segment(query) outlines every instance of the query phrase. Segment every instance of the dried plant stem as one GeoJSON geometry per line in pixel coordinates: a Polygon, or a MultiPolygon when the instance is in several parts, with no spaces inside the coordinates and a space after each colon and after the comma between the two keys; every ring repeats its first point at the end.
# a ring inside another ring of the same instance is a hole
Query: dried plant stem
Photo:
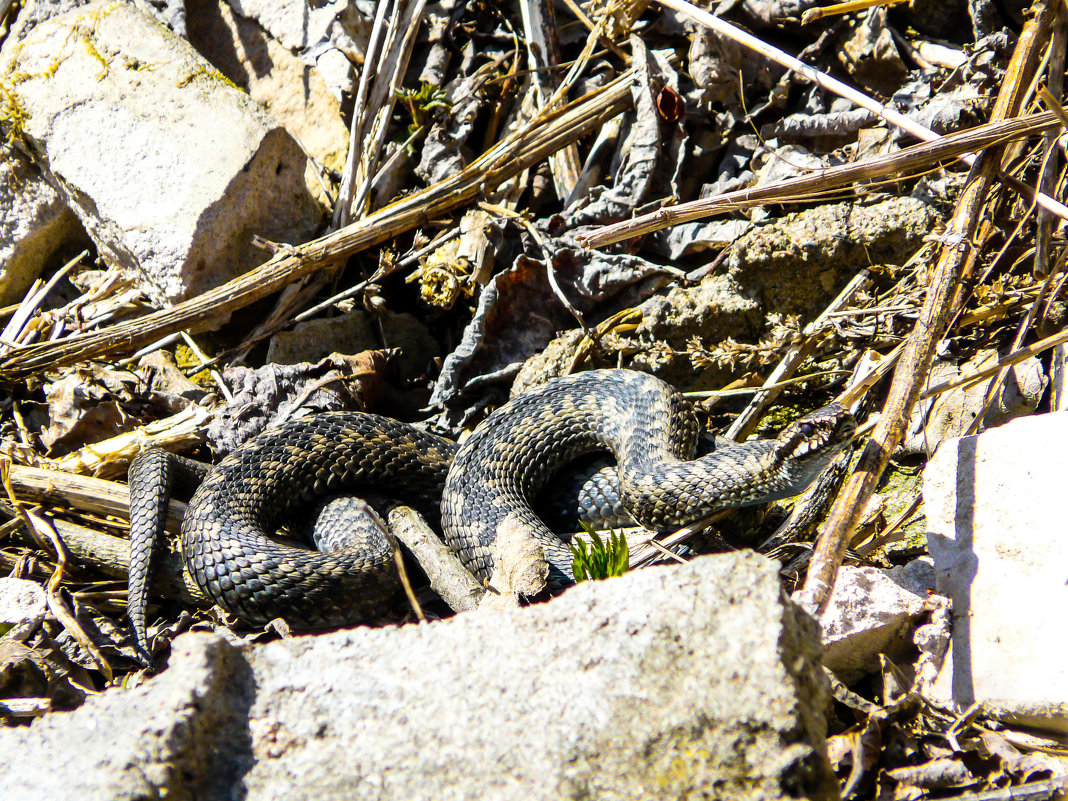
{"type": "Polygon", "coordinates": [[[680,224],[759,205],[805,200],[813,195],[856,182],[890,176],[906,176],[961,154],[1055,129],[1061,124],[1054,111],[1039,114],[992,122],[946,136],[932,142],[914,145],[888,155],[862,162],[821,170],[773,184],[734,191],[668,207],[631,219],[598,228],[578,238],[585,247],[599,247],[680,224]]]}
{"type": "Polygon", "coordinates": [[[116,352],[129,352],[166,335],[197,325],[255,302],[316,271],[431,220],[441,218],[461,208],[514,175],[538,163],[562,147],[594,132],[629,106],[632,73],[628,70],[606,85],[556,111],[544,114],[508,136],[461,172],[422,191],[406,197],[346,227],[298,247],[281,252],[259,267],[189,301],[133,320],[63,340],[14,348],[0,360],[0,381],[16,382],[45,370],[116,352]]]}
{"type": "Polygon", "coordinates": [[[372,188],[392,115],[416,39],[416,34],[420,26],[426,0],[413,0],[409,2],[398,2],[390,26],[383,60],[378,68],[382,72],[375,78],[373,91],[367,108],[359,110],[364,119],[363,126],[367,132],[361,149],[358,175],[362,181],[349,210],[350,217],[363,218],[366,199],[372,188]]]}
{"type": "Polygon", "coordinates": [[[126,474],[127,467],[136,455],[148,447],[157,447],[169,450],[176,449],[190,449],[205,442],[204,425],[209,416],[207,410],[195,405],[191,405],[181,412],[161,420],[150,422],[135,429],[83,447],[76,451],[47,463],[55,470],[91,475],[100,478],[110,478],[126,474]]]}
{"type": "MultiPolygon", "coordinates": [[[[556,92],[561,83],[559,71],[560,58],[559,39],[553,5],[550,0],[520,0],[519,4],[522,18],[532,79],[541,108],[550,108],[557,101],[556,92]]],[[[581,166],[577,146],[573,143],[553,154],[549,161],[557,196],[561,199],[569,198],[577,181],[581,166]]],[[[588,38],[583,61],[587,59],[597,38],[591,34],[588,38]]],[[[576,71],[582,68],[576,64],[576,71]]]]}
{"type": "Polygon", "coordinates": [[[63,539],[52,522],[31,509],[26,508],[18,497],[12,479],[13,466],[5,459],[0,459],[0,481],[10,503],[11,513],[20,519],[35,544],[44,551],[51,551],[55,556],[55,567],[45,586],[48,608],[85,651],[108,681],[112,680],[112,670],[109,662],[85,631],[69,606],[66,599],[59,592],[69,560],[69,551],[63,539]]]}
{"type": "Polygon", "coordinates": [[[808,9],[802,15],[801,20],[802,24],[806,25],[823,18],[838,15],[842,15],[878,6],[885,6],[905,2],[910,2],[910,0],[848,0],[850,1],[822,7],[808,9]]]}
{"type": "MultiPolygon", "coordinates": [[[[1060,6],[1055,13],[1056,21],[1050,40],[1050,83],[1055,84],[1059,95],[1063,77],[1065,49],[1065,29],[1064,8],[1060,6]]],[[[1037,296],[1031,303],[1019,324],[1012,345],[1012,351],[1018,351],[1029,334],[1033,325],[1040,315],[1045,296],[1057,276],[1055,270],[1045,279],[1037,296]]],[[[1035,274],[1040,275],[1045,272],[1050,251],[1051,217],[1045,209],[1038,209],[1035,230],[1035,274]]],[[[982,410],[973,419],[966,432],[970,435],[978,431],[990,407],[998,397],[1002,386],[1011,369],[1006,365],[997,375],[987,388],[982,410]]],[[[1057,151],[1054,145],[1056,138],[1048,134],[1040,173],[1039,186],[1051,192],[1054,184],[1054,172],[1049,162],[1055,158],[1057,151]]],[[[1021,227],[1026,220],[1026,215],[1021,221],[1021,227]]]]}
{"type": "MultiPolygon", "coordinates": [[[[936,348],[944,334],[967,262],[974,258],[973,237],[998,169],[1001,149],[995,147],[985,153],[973,170],[959,200],[944,241],[920,315],[898,362],[878,424],[822,529],[805,583],[795,598],[808,611],[818,614],[829,601],[839,567],[845,555],[852,534],[891,455],[902,439],[907,420],[928,375],[936,348]]],[[[1026,23],[1006,72],[1006,78],[992,113],[994,121],[1006,119],[1016,112],[1050,28],[1052,13],[1045,0],[1040,0],[1033,6],[1034,16],[1026,23]]]]}
{"type": "MultiPolygon", "coordinates": [[[[336,230],[348,224],[351,216],[351,208],[357,182],[357,166],[360,160],[365,114],[361,111],[354,114],[349,134],[348,150],[332,221],[332,228],[336,230]]],[[[385,2],[378,2],[358,85],[353,109],[361,110],[365,109],[368,89],[371,77],[378,62],[378,51],[382,41],[384,17],[389,4],[385,2]]]]}
{"type": "MultiPolygon", "coordinates": [[[[69,507],[104,515],[109,515],[129,519],[129,493],[126,485],[114,482],[52,470],[12,465],[9,474],[10,487],[16,499],[35,503],[51,508],[69,507]]],[[[185,510],[185,504],[178,501],[171,500],[166,525],[167,531],[177,535],[180,530],[180,523],[185,510]]]]}
{"type": "MultiPolygon", "coordinates": [[[[936,141],[940,135],[871,97],[757,38],[685,0],[657,0],[660,4],[673,9],[688,16],[692,19],[782,65],[813,82],[886,120],[890,124],[925,141],[936,141]]],[[[1063,218],[1068,220],[1068,207],[1048,195],[1035,195],[1035,201],[1042,207],[1063,218]]],[[[1015,189],[1031,197],[1031,188],[997,171],[996,175],[1015,189]]],[[[974,154],[958,154],[959,159],[970,165],[974,162],[974,154]]]]}
{"type": "Polygon", "coordinates": [[[725,438],[743,441],[752,432],[763,412],[780,392],[783,379],[788,378],[806,360],[814,345],[814,337],[827,323],[833,313],[843,308],[851,302],[856,293],[870,286],[872,277],[865,271],[861,271],[855,276],[823,312],[803,329],[801,343],[791,347],[744,410],[733,422],[725,434],[725,438]]]}

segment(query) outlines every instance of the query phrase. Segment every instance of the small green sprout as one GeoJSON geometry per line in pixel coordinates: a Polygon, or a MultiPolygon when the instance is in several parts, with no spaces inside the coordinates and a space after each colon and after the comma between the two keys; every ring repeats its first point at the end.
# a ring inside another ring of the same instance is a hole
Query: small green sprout
{"type": "Polygon", "coordinates": [[[589,535],[593,543],[589,547],[584,540],[575,539],[569,546],[573,556],[573,565],[575,580],[579,582],[591,579],[598,580],[623,575],[629,568],[629,552],[623,532],[611,531],[606,541],[590,527],[583,523],[583,528],[589,535]]]}
{"type": "Polygon", "coordinates": [[[412,121],[408,128],[408,136],[411,137],[425,125],[429,124],[434,110],[451,108],[451,104],[442,88],[428,83],[423,82],[418,90],[400,88],[397,92],[397,99],[409,113],[412,121]]]}

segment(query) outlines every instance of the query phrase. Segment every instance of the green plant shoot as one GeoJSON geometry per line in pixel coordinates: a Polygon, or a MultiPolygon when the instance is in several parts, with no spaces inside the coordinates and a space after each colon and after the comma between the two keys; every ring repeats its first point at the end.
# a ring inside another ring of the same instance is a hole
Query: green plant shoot
{"type": "Polygon", "coordinates": [[[629,553],[625,537],[622,532],[610,531],[608,538],[604,539],[588,525],[583,524],[583,528],[590,536],[593,545],[588,545],[584,540],[576,539],[569,545],[573,558],[573,569],[576,582],[593,579],[598,580],[621,575],[629,569],[629,553]]]}

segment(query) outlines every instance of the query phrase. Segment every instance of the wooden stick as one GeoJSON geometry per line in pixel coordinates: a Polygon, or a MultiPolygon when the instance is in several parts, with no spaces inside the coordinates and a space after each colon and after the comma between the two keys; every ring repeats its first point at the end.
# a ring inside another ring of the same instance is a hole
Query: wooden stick
{"type": "MultiPolygon", "coordinates": [[[[10,467],[10,483],[15,495],[20,499],[47,506],[66,506],[105,515],[111,515],[125,519],[129,518],[129,491],[125,484],[58,471],[15,465],[10,467]]],[[[171,500],[165,530],[178,535],[186,505],[179,501],[171,500]]]]}
{"type": "Polygon", "coordinates": [[[342,229],[278,254],[261,266],[195,298],[131,321],[117,324],[100,331],[51,342],[13,348],[0,361],[0,382],[15,383],[46,370],[116,352],[126,353],[173,332],[200,325],[255,302],[316,271],[431,220],[446,216],[570,143],[590,134],[630,106],[630,69],[606,85],[560,109],[541,115],[504,139],[461,172],[422,191],[406,197],[342,229]]]}
{"type": "Polygon", "coordinates": [[[468,611],[475,608],[485,592],[485,588],[460,562],[458,558],[438,537],[418,512],[406,506],[395,506],[388,512],[388,521],[394,536],[407,547],[426,574],[431,587],[446,604],[456,612],[468,611]]]}
{"type": "MultiPolygon", "coordinates": [[[[795,601],[817,616],[829,602],[838,570],[863,511],[893,452],[901,442],[908,419],[929,373],[935,351],[945,332],[966,262],[974,258],[973,237],[999,166],[1001,147],[994,147],[984,153],[974,168],[958,202],[919,317],[897,364],[891,386],[878,423],[855,468],[838,498],[821,532],[803,588],[795,596],[795,601]]],[[[1052,13],[1046,0],[1040,0],[1033,6],[1034,14],[1025,25],[1006,71],[1006,77],[992,113],[993,121],[1003,120],[1014,114],[1030,80],[1036,59],[1051,27],[1052,13]]]]}
{"type": "Polygon", "coordinates": [[[672,226],[742,209],[772,203],[796,202],[841,186],[888,176],[904,176],[927,168],[931,165],[965,153],[981,150],[996,143],[1009,141],[1058,128],[1061,122],[1053,111],[1012,119],[994,121],[946,136],[934,141],[910,146],[895,153],[861,162],[821,170],[769,185],[733,191],[667,207],[635,218],[604,226],[578,237],[583,246],[596,248],[672,226]]]}

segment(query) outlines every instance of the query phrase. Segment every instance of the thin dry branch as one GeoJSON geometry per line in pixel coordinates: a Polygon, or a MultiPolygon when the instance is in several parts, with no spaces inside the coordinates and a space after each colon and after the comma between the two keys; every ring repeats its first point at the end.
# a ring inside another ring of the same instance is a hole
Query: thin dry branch
{"type": "Polygon", "coordinates": [[[890,176],[907,177],[960,155],[1059,128],[1060,120],[1053,111],[1023,117],[994,121],[946,136],[934,141],[910,146],[892,154],[861,162],[830,168],[772,184],[729,192],[660,209],[654,212],[599,228],[579,237],[584,246],[596,248],[680,224],[770,203],[798,202],[818,193],[857,182],[890,176]]]}
{"type": "MultiPolygon", "coordinates": [[[[907,116],[802,61],[685,0],[657,0],[660,4],[673,9],[717,32],[788,68],[793,72],[869,111],[884,119],[890,124],[925,141],[936,141],[940,135],[921,125],[907,116]]],[[[999,170],[995,173],[999,179],[1042,207],[1063,218],[1068,220],[1068,207],[1048,195],[1034,193],[1032,188],[999,170]]],[[[974,164],[975,154],[959,154],[958,159],[970,165],[974,164]]]]}
{"type": "Polygon", "coordinates": [[[418,512],[406,506],[395,506],[388,514],[389,525],[395,536],[407,547],[426,574],[431,587],[448,606],[457,612],[468,611],[476,607],[486,590],[462,564],[454,552],[443,543],[418,512]]]}
{"type": "Polygon", "coordinates": [[[510,135],[456,175],[402,199],[338,231],[278,254],[261,266],[198,297],[138,319],[63,340],[14,348],[0,360],[0,382],[17,382],[45,370],[113,353],[127,353],[176,331],[196,326],[251,304],[316,271],[431,220],[451,214],[523,170],[536,165],[556,151],[598,129],[629,106],[632,72],[628,70],[606,85],[560,109],[543,114],[510,135]]]}
{"type": "MultiPolygon", "coordinates": [[[[796,600],[809,611],[819,613],[829,601],[838,571],[854,531],[891,455],[902,439],[907,421],[927,378],[936,348],[945,333],[966,264],[974,258],[973,239],[999,166],[1001,149],[996,147],[985,152],[974,168],[956,208],[919,317],[899,360],[878,424],[822,529],[805,583],[796,600]]],[[[1006,77],[992,114],[993,121],[1003,120],[1016,113],[1051,27],[1053,13],[1045,0],[1040,0],[1033,6],[1034,16],[1026,23],[1006,72],[1006,77]]]]}

